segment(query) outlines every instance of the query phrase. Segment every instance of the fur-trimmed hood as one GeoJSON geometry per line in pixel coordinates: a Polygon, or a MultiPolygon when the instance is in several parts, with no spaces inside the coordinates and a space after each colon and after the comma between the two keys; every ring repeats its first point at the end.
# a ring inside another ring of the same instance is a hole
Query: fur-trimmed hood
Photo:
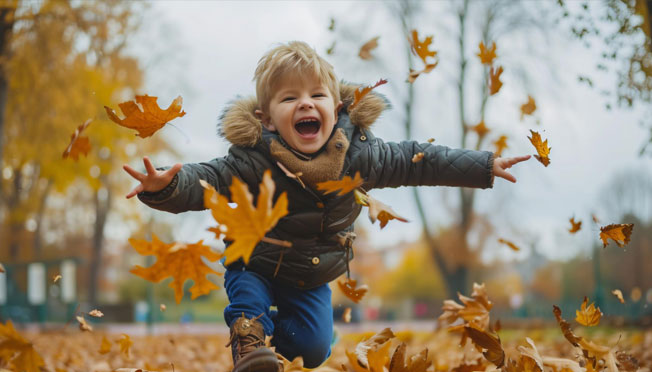
{"type": "MultiPolygon", "coordinates": [[[[255,117],[255,110],[258,109],[258,103],[255,97],[238,98],[234,101],[225,109],[218,122],[218,134],[234,145],[245,147],[254,147],[262,138],[263,127],[260,121],[255,117]]],[[[352,124],[362,129],[368,129],[389,105],[383,96],[372,92],[364,97],[353,109],[348,112],[352,124]]],[[[342,83],[340,83],[340,96],[344,107],[340,110],[348,110],[349,105],[354,101],[354,93],[360,86],[342,83]]]]}

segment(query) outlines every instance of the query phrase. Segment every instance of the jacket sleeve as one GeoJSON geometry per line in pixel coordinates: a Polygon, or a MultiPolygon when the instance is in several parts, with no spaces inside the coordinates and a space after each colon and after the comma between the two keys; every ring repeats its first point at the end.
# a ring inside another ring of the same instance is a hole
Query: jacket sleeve
{"type": "MultiPolygon", "coordinates": [[[[237,174],[234,159],[227,155],[226,157],[214,159],[208,162],[184,164],[168,186],[162,190],[157,192],[142,192],[138,194],[138,198],[149,207],[163,211],[174,213],[189,211],[205,210],[203,199],[204,191],[198,180],[204,180],[213,186],[218,192],[228,195],[228,187],[231,183],[232,177],[237,174]]],[[[160,168],[166,169],[170,167],[160,168]]]]}
{"type": "Polygon", "coordinates": [[[367,189],[390,187],[429,185],[455,186],[479,188],[491,188],[493,184],[493,167],[494,153],[487,151],[477,151],[462,149],[452,149],[445,146],[435,145],[413,141],[405,141],[398,143],[389,142],[385,143],[380,138],[372,137],[368,147],[360,152],[352,170],[360,170],[367,189]],[[421,152],[424,154],[422,161],[412,162],[413,156],[421,152]]]}

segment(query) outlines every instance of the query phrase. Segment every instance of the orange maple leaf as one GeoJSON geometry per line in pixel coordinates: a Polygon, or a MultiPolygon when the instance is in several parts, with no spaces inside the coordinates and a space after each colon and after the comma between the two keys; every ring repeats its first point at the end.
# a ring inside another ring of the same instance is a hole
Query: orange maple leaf
{"type": "Polygon", "coordinates": [[[369,60],[373,59],[373,56],[371,55],[371,51],[375,49],[378,45],[378,40],[380,36],[377,36],[368,41],[364,44],[362,46],[359,51],[359,57],[364,60],[369,60]]]}
{"type": "Polygon", "coordinates": [[[351,104],[346,110],[350,112],[361,100],[364,96],[365,96],[375,88],[379,86],[387,83],[387,79],[380,79],[375,85],[371,86],[367,86],[363,88],[361,87],[357,88],[354,92],[354,100],[351,104]]]}
{"type": "Polygon", "coordinates": [[[532,115],[533,113],[536,109],[536,104],[534,98],[529,95],[528,96],[528,101],[522,105],[521,106],[520,111],[521,109],[521,120],[523,120],[525,114],[526,115],[532,115]]]}
{"type": "Polygon", "coordinates": [[[621,248],[628,244],[630,240],[631,234],[633,230],[634,224],[611,224],[606,226],[600,227],[600,238],[603,242],[603,249],[608,245],[608,239],[610,238],[621,248]]]}
{"type": "Polygon", "coordinates": [[[599,307],[595,307],[594,303],[592,303],[587,307],[588,302],[588,298],[585,296],[580,310],[576,310],[576,321],[581,324],[585,326],[594,326],[598,325],[603,314],[601,312],[599,307]]]}
{"type": "Polygon", "coordinates": [[[317,189],[324,192],[324,194],[329,194],[335,192],[339,190],[337,196],[341,196],[346,194],[361,186],[365,182],[361,177],[359,172],[357,172],[352,179],[350,176],[345,176],[340,180],[328,181],[317,183],[317,189]]]}
{"type": "Polygon", "coordinates": [[[128,357],[129,355],[130,348],[133,344],[134,343],[131,339],[129,335],[122,333],[122,338],[116,341],[119,345],[120,346],[120,350],[124,355],[128,357]]]}
{"type": "Polygon", "coordinates": [[[490,95],[494,95],[499,92],[503,84],[500,77],[504,70],[502,66],[500,66],[496,69],[491,66],[489,73],[489,82],[488,84],[490,95]]]}
{"type": "Polygon", "coordinates": [[[469,129],[477,133],[480,138],[482,138],[487,134],[491,131],[490,130],[485,124],[484,120],[481,120],[479,123],[474,126],[469,127],[469,129]]]}
{"type": "Polygon", "coordinates": [[[6,325],[0,324],[0,360],[13,366],[13,370],[28,372],[40,372],[41,368],[45,366],[44,361],[34,347],[32,343],[24,339],[15,329],[11,320],[7,320],[6,325]]]}
{"type": "Polygon", "coordinates": [[[513,250],[516,251],[520,251],[520,248],[513,243],[513,242],[500,238],[499,237],[498,242],[504,244],[508,246],[513,250]]]}
{"type": "Polygon", "coordinates": [[[538,160],[546,167],[550,164],[549,154],[551,149],[547,143],[547,138],[543,143],[539,133],[534,131],[530,130],[532,137],[528,137],[528,138],[537,151],[538,154],[533,156],[538,160]]]}
{"type": "MultiPolygon", "coordinates": [[[[265,170],[262,181],[259,187],[259,192],[256,207],[252,205],[253,197],[245,183],[234,176],[230,188],[232,202],[238,206],[233,209],[229,204],[229,200],[224,196],[220,194],[210,185],[204,181],[200,181],[204,189],[204,205],[210,209],[213,217],[220,226],[208,230],[215,232],[218,239],[222,234],[226,235],[223,239],[234,242],[225,249],[225,264],[229,264],[240,258],[247,264],[252,253],[259,241],[265,238],[265,234],[284,216],[288,214],[288,201],[286,191],[277,198],[276,204],[272,206],[275,187],[270,170],[265,170]]],[[[289,242],[283,242],[289,246],[289,242]]]]}
{"type": "Polygon", "coordinates": [[[495,156],[495,157],[499,157],[502,155],[502,151],[507,148],[508,148],[508,146],[506,142],[508,136],[502,135],[497,140],[493,142],[494,146],[496,147],[495,156]]]}
{"type": "Polygon", "coordinates": [[[571,228],[569,230],[570,233],[575,233],[581,229],[581,226],[582,222],[580,221],[575,222],[574,217],[569,220],[571,224],[571,228]]]}
{"type": "Polygon", "coordinates": [[[480,59],[482,64],[491,65],[493,61],[496,57],[496,43],[492,41],[492,44],[490,48],[486,48],[482,40],[479,44],[479,48],[480,50],[478,54],[477,55],[480,59]]]}
{"type": "MultiPolygon", "coordinates": [[[[427,370],[433,362],[428,360],[428,349],[426,348],[417,354],[407,358],[407,365],[406,362],[405,357],[407,345],[403,342],[398,345],[393,354],[388,368],[389,372],[423,372],[427,370]]],[[[439,370],[436,366],[435,371],[439,370]]]]}
{"type": "MultiPolygon", "coordinates": [[[[487,329],[489,325],[489,312],[493,306],[487,295],[484,283],[480,284],[474,283],[471,298],[458,293],[458,297],[463,304],[463,306],[452,300],[445,300],[442,307],[443,313],[439,318],[443,322],[450,324],[454,322],[458,319],[464,320],[465,324],[473,324],[480,329],[487,329]]],[[[454,330],[462,330],[464,325],[451,327],[454,330]]]]}
{"type": "Polygon", "coordinates": [[[98,351],[101,354],[106,354],[110,352],[111,350],[112,345],[109,341],[105,336],[103,336],[100,348],[98,351]]]}
{"type": "Polygon", "coordinates": [[[367,285],[362,285],[357,288],[357,280],[349,278],[345,282],[341,281],[337,282],[340,289],[345,296],[353,301],[353,302],[358,303],[366,293],[368,289],[367,285]]]}
{"type": "Polygon", "coordinates": [[[143,138],[149,137],[161,128],[168,122],[178,117],[183,117],[186,113],[181,111],[182,101],[181,95],[174,100],[167,109],[163,110],[157,105],[157,97],[145,95],[135,97],[135,101],[128,101],[118,104],[126,118],[120,119],[111,108],[104,106],[109,119],[120,125],[128,128],[137,130],[139,132],[137,135],[143,138]]]}
{"type": "Polygon", "coordinates": [[[368,195],[356,189],[354,192],[356,203],[368,207],[368,215],[371,222],[374,223],[379,219],[381,229],[385,227],[389,220],[395,219],[402,222],[408,222],[408,220],[396,213],[392,208],[368,195]]]}
{"type": "Polygon", "coordinates": [[[151,243],[145,240],[129,239],[129,242],[140,255],[156,255],[157,260],[152,266],[145,268],[138,265],[132,268],[130,272],[156,284],[171,275],[174,280],[167,285],[174,290],[176,303],[180,303],[183,296],[183,285],[187,279],[193,280],[194,284],[190,289],[192,299],[221,288],[206,278],[207,274],[223,275],[212,269],[203,262],[202,256],[212,263],[223,256],[212,251],[209,246],[203,245],[203,240],[193,244],[178,243],[166,244],[153,235],[151,243]]]}
{"type": "Polygon", "coordinates": [[[71,140],[70,143],[64,152],[62,156],[65,160],[69,156],[77,162],[80,154],[84,154],[84,156],[87,156],[91,148],[91,145],[88,136],[81,136],[82,131],[83,131],[89,126],[93,119],[88,119],[82,125],[78,126],[71,136],[71,140]]]}
{"type": "Polygon", "coordinates": [[[423,61],[424,65],[430,65],[427,61],[427,57],[436,57],[437,52],[429,50],[430,47],[433,40],[433,35],[426,36],[423,42],[419,40],[418,34],[418,30],[412,30],[411,34],[411,38],[408,39],[410,43],[412,52],[417,56],[423,61]]]}
{"type": "Polygon", "coordinates": [[[620,289],[614,289],[611,293],[618,299],[621,304],[624,304],[625,302],[622,292],[620,289]]]}

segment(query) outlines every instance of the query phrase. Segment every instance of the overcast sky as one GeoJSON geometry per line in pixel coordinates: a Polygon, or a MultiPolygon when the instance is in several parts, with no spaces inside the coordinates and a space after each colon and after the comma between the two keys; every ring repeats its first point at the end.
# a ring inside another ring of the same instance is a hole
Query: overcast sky
{"type": "MultiPolygon", "coordinates": [[[[598,90],[577,83],[577,74],[594,75],[595,85],[609,88],[613,82],[605,74],[597,74],[594,65],[600,50],[584,48],[576,41],[551,31],[549,40],[527,32],[510,36],[498,44],[498,62],[505,66],[502,91],[488,101],[487,125],[495,132],[508,134],[510,147],[503,155],[510,156],[535,153],[527,138],[530,129],[539,131],[551,147],[551,164],[547,168],[534,159],[512,168],[518,184],[497,179],[493,190],[480,191],[477,198],[478,212],[489,215],[500,236],[524,246],[538,238],[538,249],[553,258],[569,257],[597,242],[598,227],[589,223],[591,212],[601,213],[598,204],[599,192],[619,169],[633,168],[652,173],[652,158],[638,156],[638,151],[647,134],[637,123],[641,111],[607,111],[598,90]],[[510,68],[520,53],[533,53],[523,59],[534,76],[524,83],[510,68]],[[519,119],[519,108],[529,94],[535,96],[538,108],[533,118],[519,119]],[[585,221],[583,230],[575,237],[566,232],[571,216],[585,221]]],[[[362,42],[379,35],[379,48],[373,53],[385,62],[359,60],[353,39],[338,40],[334,56],[327,56],[339,77],[347,81],[371,84],[383,76],[390,83],[377,89],[396,105],[405,84],[407,69],[403,50],[397,47],[403,37],[387,12],[370,10],[384,7],[383,3],[359,2],[266,1],[262,2],[157,1],[146,16],[143,30],[136,39],[147,73],[146,94],[159,96],[159,105],[166,107],[177,94],[183,96],[186,115],[157,133],[174,140],[183,159],[154,158],[155,165],[204,161],[225,155],[229,145],[215,135],[217,118],[228,102],[237,96],[254,94],[253,73],[258,60],[264,52],[279,42],[302,39],[324,55],[336,36],[328,30],[331,16],[336,19],[336,30],[354,31],[362,42]]],[[[434,34],[434,49],[439,51],[440,65],[429,74],[420,76],[416,83],[418,107],[414,122],[416,139],[436,138],[436,144],[459,147],[455,88],[457,48],[439,25],[454,25],[449,2],[428,2],[434,10],[423,14],[437,15],[442,18],[417,20],[416,28],[423,34],[434,34]]],[[[370,231],[374,245],[381,246],[415,239],[421,229],[410,189],[373,190],[372,195],[388,204],[412,222],[405,224],[393,221],[383,230],[371,225],[363,212],[358,221],[370,231]]],[[[161,212],[152,212],[155,219],[176,224],[175,239],[192,242],[202,239],[213,245],[215,239],[205,229],[215,223],[207,212],[166,216],[161,212]]],[[[451,209],[457,201],[457,189],[423,187],[420,191],[434,226],[445,226],[455,218],[451,209]]],[[[387,141],[404,140],[400,110],[396,108],[387,112],[373,127],[374,133],[387,141]]],[[[487,256],[514,257],[525,256],[491,242],[487,256]]],[[[478,99],[470,94],[467,103],[470,121],[476,119],[478,99]]],[[[478,39],[471,30],[468,37],[469,50],[477,48],[478,39]]],[[[626,222],[601,216],[605,224],[626,222]]],[[[480,66],[475,59],[468,63],[480,66]]],[[[493,150],[488,143],[483,149],[493,150]]]]}

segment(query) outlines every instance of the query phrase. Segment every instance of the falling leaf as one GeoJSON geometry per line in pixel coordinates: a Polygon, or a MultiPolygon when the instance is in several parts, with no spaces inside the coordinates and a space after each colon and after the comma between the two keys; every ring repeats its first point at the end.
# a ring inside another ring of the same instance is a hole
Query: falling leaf
{"type": "Polygon", "coordinates": [[[358,87],[354,92],[354,100],[349,106],[346,110],[350,112],[362,99],[364,97],[369,93],[375,88],[381,85],[383,85],[387,83],[387,79],[380,79],[375,85],[371,86],[367,86],[363,88],[362,87],[358,87]]]}
{"type": "Polygon", "coordinates": [[[543,143],[539,133],[534,131],[530,130],[532,137],[527,137],[535,148],[538,154],[534,155],[536,159],[540,161],[543,165],[547,167],[550,163],[549,155],[551,148],[549,148],[547,142],[547,138],[543,143]]]}
{"type": "Polygon", "coordinates": [[[404,222],[408,222],[408,220],[397,214],[392,208],[368,195],[358,190],[354,190],[355,199],[358,204],[368,207],[368,215],[371,222],[374,223],[379,219],[381,229],[385,227],[389,220],[395,219],[404,222]]]}
{"type": "Polygon", "coordinates": [[[569,220],[571,224],[571,229],[570,227],[569,232],[574,234],[575,233],[581,229],[581,225],[582,223],[581,221],[575,222],[574,217],[569,220]]]}
{"type": "Polygon", "coordinates": [[[92,326],[91,326],[88,324],[83,316],[76,316],[77,321],[79,322],[79,326],[80,330],[85,331],[93,331],[92,326]]]}
{"type": "Polygon", "coordinates": [[[418,34],[418,30],[412,30],[411,34],[411,38],[408,39],[410,43],[412,52],[421,59],[424,65],[428,65],[427,58],[430,57],[436,57],[437,52],[429,50],[433,39],[433,35],[426,36],[423,42],[419,40],[418,34]]]}
{"type": "Polygon", "coordinates": [[[499,157],[501,156],[504,149],[508,148],[508,146],[506,142],[507,138],[507,136],[503,135],[501,135],[498,140],[494,141],[494,146],[496,147],[496,151],[494,153],[495,157],[499,157]]]}
{"type": "Polygon", "coordinates": [[[622,248],[629,243],[633,228],[635,224],[611,224],[606,226],[600,227],[600,238],[603,242],[603,249],[608,245],[608,239],[612,239],[618,246],[622,248]]]}
{"type": "Polygon", "coordinates": [[[526,337],[526,341],[530,346],[530,348],[518,346],[518,350],[521,354],[521,359],[520,363],[524,368],[524,372],[544,372],[544,363],[541,356],[538,351],[533,341],[528,337],[526,337]]]}
{"type": "Polygon", "coordinates": [[[505,353],[501,344],[500,338],[497,334],[488,332],[477,328],[473,326],[465,326],[464,329],[466,333],[473,342],[477,346],[487,350],[483,354],[485,358],[494,364],[498,369],[504,365],[505,353]]]}
{"type": "Polygon", "coordinates": [[[81,136],[82,131],[86,129],[92,121],[92,119],[88,119],[73,132],[70,143],[62,155],[64,159],[69,156],[77,162],[80,154],[84,154],[84,156],[87,156],[91,148],[91,145],[88,136],[81,136]]]}
{"type": "Polygon", "coordinates": [[[340,289],[345,296],[354,302],[358,303],[366,293],[368,289],[367,285],[362,285],[357,288],[357,280],[349,278],[345,281],[339,281],[337,282],[340,289]]]}
{"type": "Polygon", "coordinates": [[[356,173],[352,179],[350,176],[345,176],[340,180],[328,181],[317,183],[317,189],[324,192],[324,194],[329,194],[335,192],[339,190],[337,196],[341,196],[346,194],[361,186],[365,182],[360,176],[360,172],[356,172],[356,173]]]}
{"type": "Polygon", "coordinates": [[[105,336],[103,336],[100,348],[98,351],[101,354],[106,354],[110,352],[111,350],[112,345],[109,341],[105,336]]]}
{"type": "Polygon", "coordinates": [[[289,177],[295,179],[300,183],[303,188],[305,188],[305,184],[303,182],[300,177],[303,175],[302,172],[293,173],[286,168],[281,162],[277,162],[277,164],[282,171],[289,177]]]}
{"type": "Polygon", "coordinates": [[[411,160],[413,164],[421,161],[423,159],[424,155],[424,153],[423,152],[419,152],[413,156],[411,160]]]}
{"type": "Polygon", "coordinates": [[[11,320],[7,320],[6,325],[0,324],[0,361],[3,361],[13,366],[13,370],[24,372],[41,372],[41,367],[45,367],[44,360],[34,348],[33,344],[22,337],[15,329],[11,320]]]}
{"type": "Polygon", "coordinates": [[[2,264],[1,262],[0,264],[0,273],[4,273],[5,271],[5,269],[3,265],[2,264]]]}
{"type": "MultiPolygon", "coordinates": [[[[489,325],[489,312],[493,306],[487,295],[484,283],[480,285],[474,282],[471,298],[465,296],[459,293],[458,296],[463,306],[452,300],[445,300],[442,307],[443,313],[438,319],[445,323],[452,324],[458,319],[464,320],[465,324],[473,324],[479,329],[487,329],[489,325]]],[[[463,329],[461,326],[459,329],[463,329]]]]}
{"type": "Polygon", "coordinates": [[[104,315],[100,310],[96,309],[94,309],[88,313],[88,315],[99,318],[103,317],[104,315]]]}
{"type": "Polygon", "coordinates": [[[499,237],[498,242],[506,245],[515,251],[520,251],[520,248],[513,243],[513,242],[500,238],[499,237]]]}
{"type": "Polygon", "coordinates": [[[120,119],[111,108],[104,106],[109,119],[120,125],[128,128],[137,130],[140,137],[145,138],[150,136],[160,129],[167,123],[175,118],[184,116],[186,113],[181,110],[183,100],[181,96],[177,97],[166,110],[162,110],[157,103],[157,97],[145,95],[143,96],[136,96],[135,101],[128,101],[118,104],[126,118],[120,119]]]}
{"type": "Polygon", "coordinates": [[[534,98],[529,95],[528,96],[528,101],[522,105],[520,106],[521,115],[520,119],[523,120],[524,116],[527,115],[532,115],[533,113],[536,109],[536,104],[534,98]]]}
{"type": "Polygon", "coordinates": [[[477,125],[473,126],[472,125],[469,129],[477,133],[480,138],[483,138],[486,134],[490,132],[490,129],[486,127],[484,120],[481,120],[477,125]]]}
{"type": "Polygon", "coordinates": [[[127,357],[129,357],[129,354],[130,348],[133,344],[133,342],[129,336],[129,335],[123,333],[121,338],[115,342],[119,344],[121,353],[122,353],[127,357]]]}
{"type": "Polygon", "coordinates": [[[611,293],[615,296],[616,296],[620,303],[623,304],[625,303],[625,301],[621,290],[619,289],[614,289],[611,293]]]}
{"type": "Polygon", "coordinates": [[[500,79],[501,75],[504,71],[503,67],[500,66],[496,69],[492,66],[489,71],[489,79],[488,86],[490,95],[494,95],[499,92],[503,84],[500,79]]]}
{"type": "Polygon", "coordinates": [[[436,140],[434,138],[430,138],[426,141],[429,143],[432,143],[436,140]]]}
{"type": "Polygon", "coordinates": [[[330,18],[330,21],[328,29],[330,31],[334,31],[335,27],[335,20],[334,18],[330,18]]]}
{"type": "Polygon", "coordinates": [[[598,325],[603,314],[601,312],[599,307],[595,307],[594,303],[587,307],[588,302],[588,298],[585,296],[580,310],[576,310],[576,321],[581,324],[585,326],[594,326],[598,325]]]}
{"type": "Polygon", "coordinates": [[[54,276],[53,279],[53,283],[55,283],[63,277],[59,274],[58,274],[54,276]]]}
{"type": "Polygon", "coordinates": [[[166,309],[166,305],[164,304],[160,304],[160,306],[159,307],[161,312],[164,312],[166,309]]]}
{"type": "Polygon", "coordinates": [[[428,73],[432,71],[437,65],[438,61],[436,63],[430,64],[425,65],[424,69],[420,70],[415,70],[411,69],[410,68],[408,77],[407,82],[412,83],[422,74],[428,73]]]}
{"type": "Polygon", "coordinates": [[[486,48],[482,40],[479,44],[479,48],[480,50],[478,54],[477,55],[480,59],[482,64],[489,65],[491,65],[496,57],[496,43],[492,41],[492,44],[490,48],[486,48]]]}
{"type": "Polygon", "coordinates": [[[361,59],[365,60],[369,60],[373,59],[373,56],[371,55],[371,51],[375,49],[378,45],[378,40],[380,36],[377,36],[368,41],[365,44],[364,43],[360,49],[359,54],[358,54],[361,59]]]}
{"type": "Polygon", "coordinates": [[[499,319],[494,323],[494,327],[493,325],[492,330],[495,332],[499,332],[502,328],[502,326],[500,321],[499,319]]]}
{"type": "Polygon", "coordinates": [[[579,342],[582,338],[577,336],[573,333],[570,325],[567,321],[562,318],[562,314],[560,308],[553,304],[553,313],[566,339],[574,346],[579,346],[579,342]]]}
{"type": "Polygon", "coordinates": [[[592,218],[594,222],[594,223],[599,224],[600,222],[596,215],[594,214],[592,214],[592,218]]]}
{"type": "Polygon", "coordinates": [[[155,255],[157,260],[154,264],[146,268],[137,265],[129,271],[134,274],[152,282],[157,283],[172,275],[173,279],[168,286],[174,290],[176,303],[180,303],[183,296],[183,286],[186,280],[193,280],[194,284],[190,289],[192,299],[221,288],[206,278],[207,274],[223,275],[205,264],[201,256],[212,262],[216,261],[223,256],[212,251],[210,247],[202,244],[203,240],[193,244],[186,244],[180,243],[166,244],[159,240],[156,235],[152,235],[152,241],[129,239],[129,242],[140,255],[155,255]]]}
{"type": "Polygon", "coordinates": [[[236,204],[236,208],[231,207],[227,198],[219,193],[210,185],[204,181],[199,181],[204,188],[204,205],[210,209],[213,217],[220,226],[210,229],[219,237],[221,233],[225,234],[225,240],[234,242],[225,249],[225,264],[227,265],[241,258],[247,264],[254,249],[260,240],[264,238],[267,231],[274,227],[279,220],[288,213],[288,201],[286,191],[281,194],[273,206],[273,199],[275,186],[270,170],[265,170],[260,187],[256,206],[252,206],[253,196],[249,191],[247,185],[234,176],[230,187],[231,201],[236,204]],[[224,232],[221,228],[227,228],[224,232]]]}
{"type": "Polygon", "coordinates": [[[333,42],[329,48],[327,48],[326,53],[328,55],[333,55],[335,51],[336,41],[333,41],[333,42]]]}
{"type": "Polygon", "coordinates": [[[405,359],[407,346],[404,342],[398,345],[393,354],[388,368],[389,372],[424,372],[429,368],[433,361],[428,361],[428,349],[426,348],[417,354],[408,358],[407,363],[405,359]]]}
{"type": "Polygon", "coordinates": [[[351,321],[352,314],[352,310],[350,307],[346,307],[344,311],[342,316],[342,320],[346,323],[350,323],[351,321]]]}

